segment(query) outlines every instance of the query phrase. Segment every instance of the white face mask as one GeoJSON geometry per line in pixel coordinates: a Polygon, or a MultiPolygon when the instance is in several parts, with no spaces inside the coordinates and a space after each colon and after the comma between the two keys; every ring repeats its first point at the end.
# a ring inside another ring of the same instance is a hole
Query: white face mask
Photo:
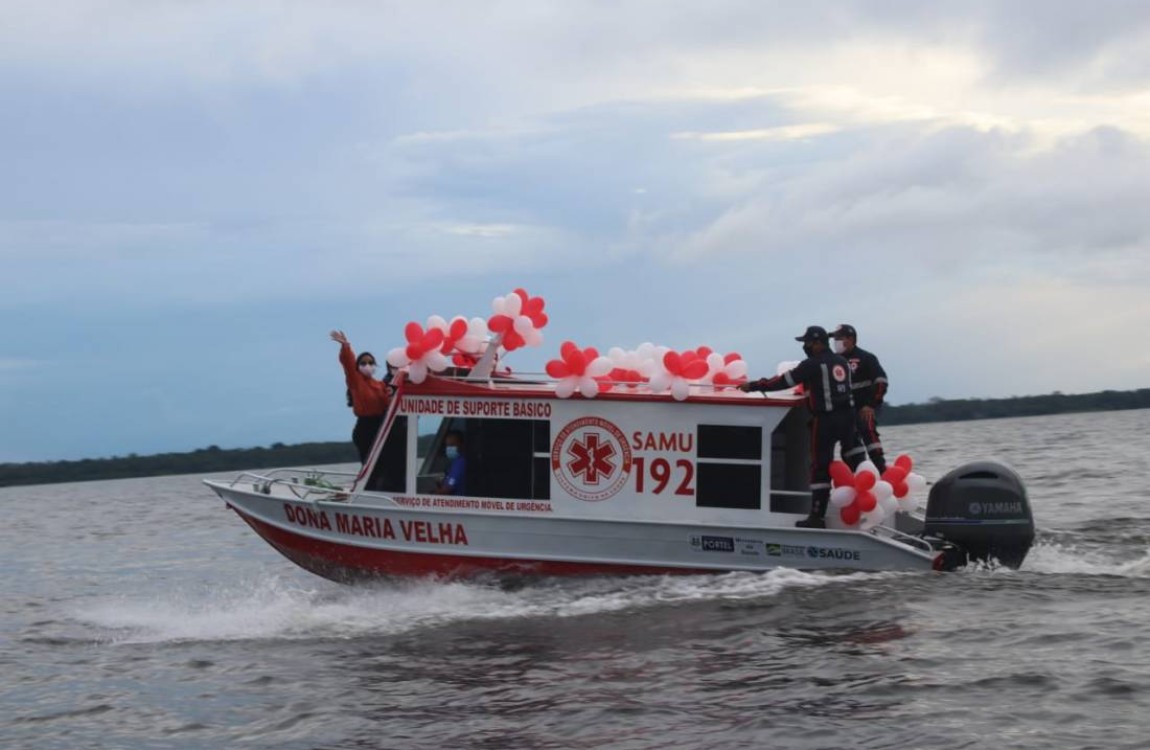
{"type": "Polygon", "coordinates": [[[847,350],[847,348],[844,340],[840,339],[836,339],[834,342],[834,351],[839,354],[844,354],[847,350]]]}
{"type": "Polygon", "coordinates": [[[373,375],[375,371],[376,367],[374,364],[360,364],[358,370],[364,375],[369,377],[373,375]]]}

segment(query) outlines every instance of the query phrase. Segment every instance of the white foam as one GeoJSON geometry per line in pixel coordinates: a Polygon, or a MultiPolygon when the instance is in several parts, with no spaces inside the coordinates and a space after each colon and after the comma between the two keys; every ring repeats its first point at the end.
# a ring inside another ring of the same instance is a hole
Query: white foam
{"type": "Polygon", "coordinates": [[[1118,560],[1106,554],[1105,550],[1094,548],[1084,548],[1074,545],[1039,542],[1032,547],[1021,569],[1022,571],[1049,574],[1066,574],[1112,576],[1139,578],[1150,577],[1150,549],[1140,557],[1132,560],[1118,560]]]}
{"type": "Polygon", "coordinates": [[[103,630],[96,638],[118,643],[267,639],[332,638],[395,634],[455,622],[520,618],[577,617],[681,602],[769,598],[791,588],[842,585],[894,575],[882,573],[835,575],[780,569],[761,574],[739,573],[709,576],[679,576],[557,581],[510,591],[491,583],[417,581],[370,588],[353,588],[318,582],[312,587],[270,576],[198,592],[174,591],[146,598],[120,597],[91,604],[75,614],[78,621],[103,630]]]}

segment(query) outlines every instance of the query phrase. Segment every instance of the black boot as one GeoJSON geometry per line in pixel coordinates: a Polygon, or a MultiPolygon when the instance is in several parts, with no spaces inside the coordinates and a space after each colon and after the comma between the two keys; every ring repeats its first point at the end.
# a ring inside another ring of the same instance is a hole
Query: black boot
{"type": "Polygon", "coordinates": [[[812,491],[812,497],[810,513],[807,518],[796,522],[795,527],[800,528],[825,529],[825,514],[829,501],[830,489],[822,489],[812,491]]]}

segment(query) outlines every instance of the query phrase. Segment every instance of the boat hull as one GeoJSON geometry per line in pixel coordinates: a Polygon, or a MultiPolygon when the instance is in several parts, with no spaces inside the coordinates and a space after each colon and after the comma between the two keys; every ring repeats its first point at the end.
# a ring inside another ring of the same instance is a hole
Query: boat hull
{"type": "Polygon", "coordinates": [[[770,570],[774,568],[872,570],[929,570],[936,565],[936,554],[883,536],[863,532],[736,526],[681,522],[669,523],[533,516],[492,512],[464,512],[392,506],[385,496],[365,492],[340,502],[323,499],[299,499],[287,488],[273,485],[268,494],[247,485],[208,481],[208,485],[263,539],[298,566],[331,580],[349,582],[390,577],[431,576],[462,578],[491,573],[545,576],[585,575],[680,574],[770,570]]]}

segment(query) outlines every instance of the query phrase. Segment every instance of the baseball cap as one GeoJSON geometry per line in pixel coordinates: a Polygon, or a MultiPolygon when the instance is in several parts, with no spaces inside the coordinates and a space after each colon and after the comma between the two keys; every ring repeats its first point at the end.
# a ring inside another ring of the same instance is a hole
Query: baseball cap
{"type": "Polygon", "coordinates": [[[847,338],[848,337],[857,339],[857,333],[854,327],[848,324],[840,324],[836,330],[831,333],[831,337],[837,339],[847,338]]]}
{"type": "Polygon", "coordinates": [[[828,339],[828,335],[825,329],[819,326],[809,326],[806,330],[803,335],[795,338],[796,341],[806,342],[815,341],[820,341],[827,343],[828,339]]]}

